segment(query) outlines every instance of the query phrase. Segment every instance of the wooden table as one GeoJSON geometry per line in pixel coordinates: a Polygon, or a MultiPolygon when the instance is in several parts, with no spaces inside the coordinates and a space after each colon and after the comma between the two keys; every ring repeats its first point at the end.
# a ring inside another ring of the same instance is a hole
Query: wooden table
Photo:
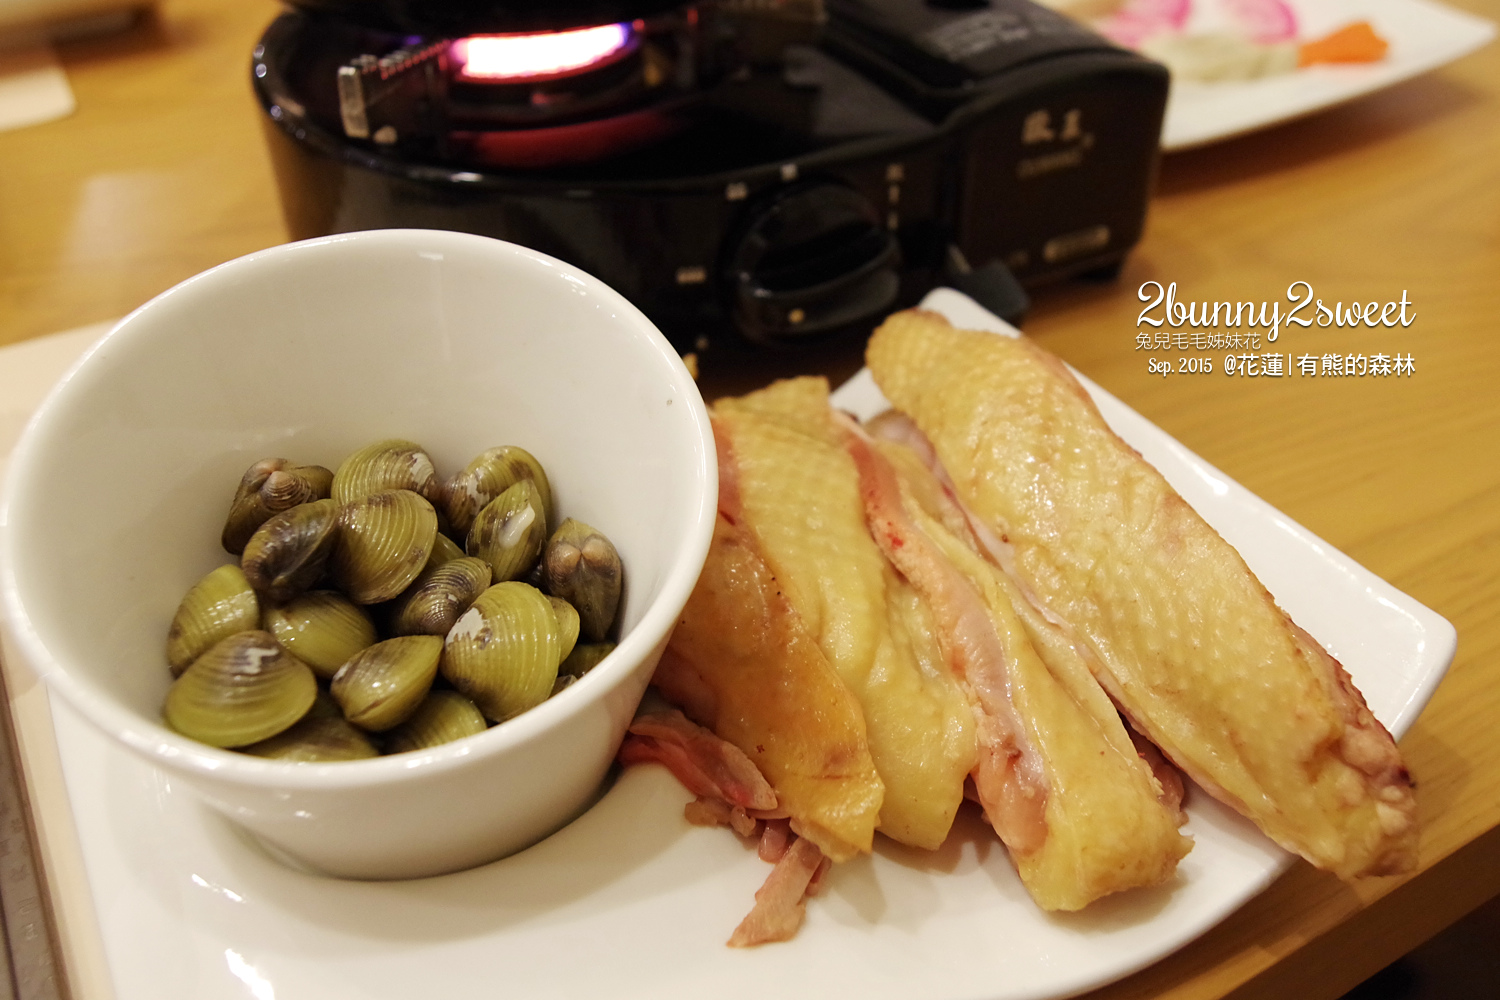
{"type": "MultiPolygon", "coordinates": [[[[1418,781],[1423,828],[1419,873],[1350,887],[1300,864],[1204,938],[1143,972],[1092,995],[1101,998],[1333,998],[1500,891],[1500,631],[1500,301],[1500,45],[1493,45],[1438,72],[1307,120],[1164,160],[1146,237],[1114,284],[1058,286],[1039,295],[1025,330],[1239,482],[1457,625],[1458,659],[1402,747],[1418,781]],[[1174,282],[1185,300],[1282,300],[1292,282],[1305,281],[1327,302],[1410,300],[1408,327],[1284,331],[1280,350],[1300,354],[1410,355],[1410,376],[1239,378],[1149,372],[1148,359],[1176,361],[1180,352],[1137,351],[1137,289],[1147,281],[1174,282]]],[[[0,345],[119,316],[197,270],[286,239],[248,80],[249,51],[275,7],[236,0],[163,0],[159,12],[122,37],[65,45],[60,52],[79,103],[71,119],[0,134],[0,345]]],[[[726,372],[705,357],[707,393],[735,390],[779,374],[819,369],[838,379],[859,365],[848,345],[726,372]]],[[[96,952],[67,910],[72,874],[49,871],[68,971],[81,998],[93,980],[74,966],[96,952]]],[[[1500,19],[1494,0],[1457,0],[1455,5],[1500,19]]],[[[27,780],[46,780],[46,762],[27,760],[27,780]]]]}

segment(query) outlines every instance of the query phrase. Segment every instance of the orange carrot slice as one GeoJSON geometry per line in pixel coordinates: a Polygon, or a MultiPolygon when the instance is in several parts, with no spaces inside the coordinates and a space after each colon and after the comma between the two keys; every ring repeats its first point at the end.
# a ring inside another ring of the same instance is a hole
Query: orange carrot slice
{"type": "Polygon", "coordinates": [[[1299,48],[1299,66],[1307,66],[1319,63],[1355,63],[1379,61],[1385,56],[1389,47],[1388,43],[1378,35],[1368,21],[1360,21],[1348,25],[1322,38],[1303,43],[1299,48]]]}

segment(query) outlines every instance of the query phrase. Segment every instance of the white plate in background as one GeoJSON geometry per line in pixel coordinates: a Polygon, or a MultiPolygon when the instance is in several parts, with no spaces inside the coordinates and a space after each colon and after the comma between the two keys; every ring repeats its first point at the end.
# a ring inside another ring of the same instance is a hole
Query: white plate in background
{"type": "MultiPolygon", "coordinates": [[[[1316,65],[1285,74],[1245,82],[1199,83],[1174,83],[1167,105],[1161,147],[1169,152],[1212,143],[1319,111],[1425,73],[1480,48],[1495,36],[1495,23],[1431,0],[1287,0],[1298,17],[1299,40],[1318,38],[1353,21],[1368,20],[1390,47],[1383,61],[1366,65],[1316,65]]],[[[1194,0],[1197,5],[1211,6],[1218,0],[1194,0]]]]}
{"type": "MultiPolygon", "coordinates": [[[[344,882],[305,874],[280,864],[168,777],[111,745],[63,706],[53,703],[55,729],[95,911],[118,1000],[398,1000],[431,996],[604,997],[814,1000],[837,994],[879,1000],[1040,1000],[1070,996],[1125,976],[1196,938],[1267,885],[1291,860],[1241,819],[1194,793],[1188,829],[1197,842],[1172,885],[1105,899],[1077,916],[1048,917],[1030,903],[991,831],[966,810],[944,850],[929,854],[881,843],[875,856],[838,867],[795,941],[741,952],[723,945],[770,869],[728,831],[691,828],[680,815],[688,796],[660,767],[633,767],[578,821],[525,853],[469,872],[407,883],[344,882]]],[[[1116,399],[1089,385],[1108,421],[1241,551],[1286,609],[1343,660],[1378,716],[1399,735],[1411,725],[1453,657],[1455,632],[1444,619],[1372,575],[1219,473],[1116,399]]],[[[924,303],[964,326],[1004,331],[1004,325],[959,293],[940,289],[924,303]]],[[[839,404],[867,413],[881,407],[880,396],[864,372],[838,392],[839,404]]]]}

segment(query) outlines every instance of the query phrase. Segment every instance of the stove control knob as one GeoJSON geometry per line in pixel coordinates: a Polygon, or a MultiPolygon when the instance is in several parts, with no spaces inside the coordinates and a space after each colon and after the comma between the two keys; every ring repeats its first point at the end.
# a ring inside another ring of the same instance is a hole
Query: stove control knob
{"type": "Polygon", "coordinates": [[[728,258],[727,276],[736,326],[753,341],[786,343],[880,316],[895,301],[899,288],[900,248],[869,202],[853,189],[833,182],[811,182],[777,190],[769,199],[750,206],[745,227],[728,258]]]}

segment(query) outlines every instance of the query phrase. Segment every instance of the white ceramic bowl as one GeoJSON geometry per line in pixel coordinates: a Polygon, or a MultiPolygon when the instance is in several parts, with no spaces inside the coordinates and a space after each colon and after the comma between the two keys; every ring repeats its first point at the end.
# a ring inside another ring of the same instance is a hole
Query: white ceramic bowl
{"type": "Polygon", "coordinates": [[[376,231],[281,246],[236,260],[190,279],[132,313],[86,355],[45,401],[14,453],[0,506],[0,590],[11,644],[57,695],[115,740],[196,788],[208,802],[273,846],[325,873],[358,878],[405,878],[459,870],[521,849],[563,825],[591,804],[705,558],[716,508],[717,480],[712,434],[701,397],[676,352],[640,312],[600,281],[545,255],[487,238],[437,231],[376,231]],[[549,473],[559,511],[601,528],[620,550],[626,574],[620,647],[594,670],[550,701],[484,733],[434,750],[350,763],[288,764],[217,750],[179,736],[160,724],[160,708],[170,679],[163,655],[167,626],[186,588],[214,566],[233,560],[217,544],[229,498],[247,466],[272,455],[333,467],[352,450],[387,436],[423,443],[444,476],[494,444],[518,444],[535,453],[549,473]]]}

